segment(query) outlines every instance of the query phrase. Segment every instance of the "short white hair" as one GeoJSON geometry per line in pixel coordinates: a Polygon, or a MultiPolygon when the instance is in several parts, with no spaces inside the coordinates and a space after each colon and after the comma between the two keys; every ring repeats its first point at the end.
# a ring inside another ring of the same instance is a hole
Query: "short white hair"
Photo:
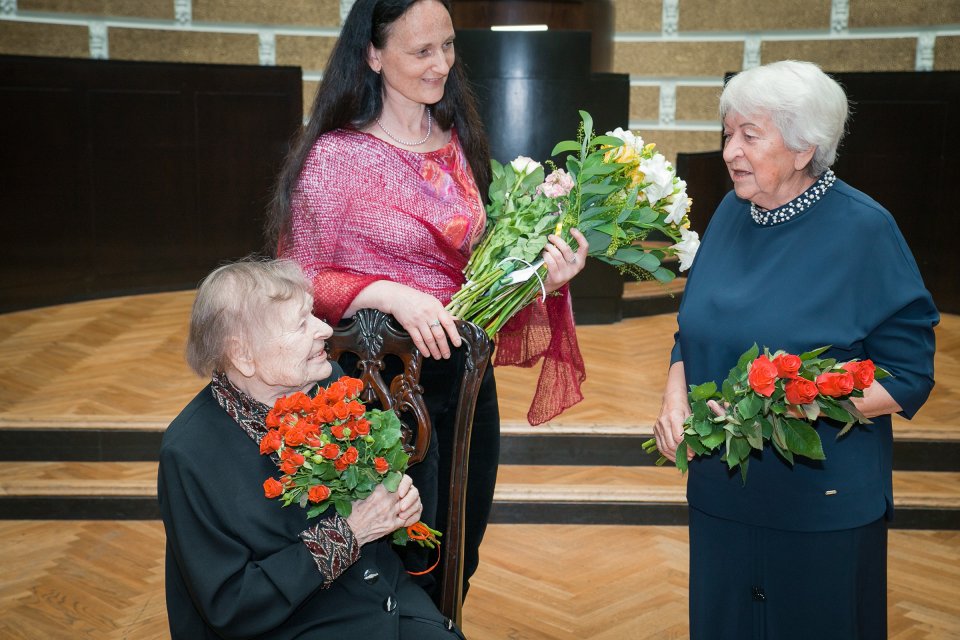
{"type": "Polygon", "coordinates": [[[815,151],[807,170],[812,177],[817,177],[832,165],[836,158],[838,146],[845,130],[849,109],[847,97],[841,86],[814,63],[791,60],[784,60],[742,71],[727,82],[720,99],[720,116],[722,121],[731,112],[746,116],[762,114],[768,115],[777,127],[787,147],[793,151],[803,151],[813,146],[815,151]]]}
{"type": "Polygon", "coordinates": [[[215,371],[226,371],[229,365],[227,349],[228,340],[233,336],[249,340],[252,333],[263,329],[276,304],[307,294],[312,295],[312,286],[297,263],[282,259],[278,260],[248,258],[219,267],[209,274],[199,286],[193,305],[186,349],[186,361],[198,375],[209,376],[215,371]]]}

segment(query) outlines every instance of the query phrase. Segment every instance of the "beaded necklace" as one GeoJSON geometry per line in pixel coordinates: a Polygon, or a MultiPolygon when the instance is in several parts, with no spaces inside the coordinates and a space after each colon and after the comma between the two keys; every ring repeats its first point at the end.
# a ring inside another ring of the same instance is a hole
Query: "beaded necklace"
{"type": "Polygon", "coordinates": [[[432,130],[432,115],[431,110],[427,107],[427,118],[428,118],[426,135],[421,140],[414,142],[405,141],[396,137],[387,130],[382,123],[379,117],[376,118],[376,121],[381,130],[392,140],[402,145],[411,147],[418,146],[426,142],[430,137],[432,130]]]}
{"type": "Polygon", "coordinates": [[[806,210],[818,201],[823,195],[837,180],[833,170],[829,169],[818,178],[814,184],[794,199],[778,208],[766,210],[751,202],[750,213],[752,218],[759,226],[773,226],[790,220],[806,210]]]}

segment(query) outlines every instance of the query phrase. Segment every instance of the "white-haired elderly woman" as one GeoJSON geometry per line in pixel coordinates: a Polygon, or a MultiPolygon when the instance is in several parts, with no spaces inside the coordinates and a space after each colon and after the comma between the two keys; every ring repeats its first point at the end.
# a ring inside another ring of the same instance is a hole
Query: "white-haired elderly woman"
{"type": "Polygon", "coordinates": [[[186,358],[196,373],[213,378],[169,426],[164,435],[160,455],[158,498],[167,536],[166,593],[171,635],[176,640],[227,638],[353,638],[376,639],[463,638],[457,629],[449,625],[423,590],[412,583],[385,535],[418,521],[422,508],[418,492],[406,475],[395,494],[378,487],[368,498],[357,502],[346,520],[332,510],[314,520],[306,520],[306,510],[264,498],[263,481],[277,474],[276,462],[259,452],[266,414],[278,398],[300,390],[309,394],[343,374],[339,367],[328,360],[324,342],[333,331],[313,315],[312,285],[291,261],[243,261],[216,269],[201,283],[193,306],[186,358]]]}
{"type": "Polygon", "coordinates": [[[751,456],[747,484],[715,454],[691,461],[687,487],[690,530],[690,617],[692,638],[850,639],[886,637],[886,520],[893,510],[891,413],[911,417],[925,401],[933,385],[934,330],[939,317],[914,260],[890,213],[874,200],[837,178],[831,170],[849,111],[843,88],[811,62],[781,61],[742,72],[728,81],[720,100],[724,142],[723,157],[734,186],[715,212],[693,265],[678,316],[678,331],[655,435],[660,452],[673,460],[688,415],[687,386],[713,380],[720,384],[740,355],[755,343],[796,353],[831,344],[827,357],[871,359],[894,375],[870,386],[857,406],[873,423],[838,439],[836,425],[816,424],[827,459],[819,462],[798,458],[792,467],[769,449],[751,456]]]}

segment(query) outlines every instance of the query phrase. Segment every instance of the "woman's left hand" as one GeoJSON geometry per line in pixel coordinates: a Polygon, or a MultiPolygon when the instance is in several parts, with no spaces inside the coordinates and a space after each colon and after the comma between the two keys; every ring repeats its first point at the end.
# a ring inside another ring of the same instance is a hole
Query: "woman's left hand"
{"type": "Polygon", "coordinates": [[[557,235],[551,234],[548,237],[549,242],[546,246],[542,255],[547,271],[547,278],[545,284],[546,291],[549,293],[557,290],[566,284],[584,268],[588,253],[589,245],[586,239],[580,231],[574,228],[569,231],[579,245],[578,249],[574,252],[570,246],[557,235]]]}

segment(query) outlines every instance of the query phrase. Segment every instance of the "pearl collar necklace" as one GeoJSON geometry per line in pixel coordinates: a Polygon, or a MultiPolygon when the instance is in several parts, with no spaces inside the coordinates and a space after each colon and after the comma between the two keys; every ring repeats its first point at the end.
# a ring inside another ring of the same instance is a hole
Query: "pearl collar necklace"
{"type": "Polygon", "coordinates": [[[814,184],[801,194],[783,206],[768,210],[751,203],[750,214],[754,221],[761,226],[771,226],[789,221],[809,208],[818,201],[835,182],[836,177],[833,171],[829,169],[818,178],[814,184]]]}
{"type": "Polygon", "coordinates": [[[429,138],[432,132],[432,115],[431,110],[427,107],[427,117],[428,119],[426,135],[419,141],[413,142],[402,140],[396,137],[387,130],[382,123],[379,117],[376,118],[376,122],[382,131],[392,140],[402,145],[412,147],[424,144],[429,138]]]}

